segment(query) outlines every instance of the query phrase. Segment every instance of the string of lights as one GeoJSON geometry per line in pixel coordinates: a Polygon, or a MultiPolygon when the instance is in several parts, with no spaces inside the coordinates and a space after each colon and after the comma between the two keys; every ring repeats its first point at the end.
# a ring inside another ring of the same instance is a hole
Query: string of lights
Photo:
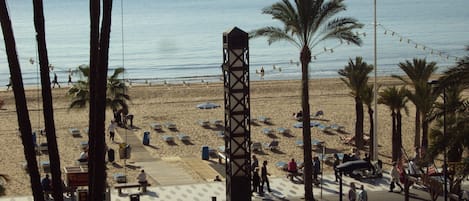
{"type": "Polygon", "coordinates": [[[431,47],[422,43],[420,43],[393,30],[388,28],[381,24],[378,24],[378,27],[384,31],[384,35],[394,37],[399,40],[399,42],[408,44],[410,46],[423,51],[432,55],[434,55],[438,56],[442,59],[444,59],[448,61],[453,60],[458,62],[460,58],[457,56],[451,55],[445,52],[431,47]]]}

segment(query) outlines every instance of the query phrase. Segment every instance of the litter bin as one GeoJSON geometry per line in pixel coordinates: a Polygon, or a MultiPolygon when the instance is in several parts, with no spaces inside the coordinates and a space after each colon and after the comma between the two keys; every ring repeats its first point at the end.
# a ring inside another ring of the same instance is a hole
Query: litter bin
{"type": "Polygon", "coordinates": [[[202,160],[209,160],[209,147],[204,145],[203,147],[202,145],[202,160]]]}
{"type": "Polygon", "coordinates": [[[130,197],[130,201],[140,201],[139,194],[131,194],[130,197]]]}
{"type": "Polygon", "coordinates": [[[109,149],[107,155],[108,153],[108,161],[112,163],[115,161],[115,151],[113,149],[109,149]]]}
{"type": "Polygon", "coordinates": [[[150,143],[150,132],[148,131],[144,131],[143,138],[143,145],[149,145],[150,143]]]}
{"type": "Polygon", "coordinates": [[[120,159],[130,159],[131,155],[131,149],[130,145],[125,143],[121,143],[119,146],[119,155],[120,159]]]}

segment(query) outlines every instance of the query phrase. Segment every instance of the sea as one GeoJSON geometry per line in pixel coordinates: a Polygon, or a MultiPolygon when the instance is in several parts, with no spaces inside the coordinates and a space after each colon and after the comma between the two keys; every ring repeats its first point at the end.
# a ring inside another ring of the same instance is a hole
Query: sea
{"type": "MultiPolygon", "coordinates": [[[[223,56],[222,34],[235,26],[247,32],[266,26],[283,27],[281,23],[262,13],[262,9],[278,1],[264,0],[113,0],[113,7],[109,62],[110,74],[116,67],[124,67],[126,70],[121,77],[132,82],[159,83],[203,82],[220,81],[223,56]]],[[[443,72],[469,53],[465,48],[469,42],[469,0],[376,0],[376,31],[374,31],[374,11],[375,5],[373,0],[344,0],[347,10],[337,14],[336,17],[352,17],[364,24],[363,28],[355,31],[363,38],[363,43],[360,47],[335,40],[326,41],[313,47],[313,60],[310,64],[310,79],[339,77],[337,71],[347,65],[350,59],[360,56],[369,64],[374,63],[374,34],[376,33],[377,71],[378,76],[404,73],[398,68],[398,63],[415,58],[425,58],[428,62],[433,61],[439,65],[438,72],[443,72]]],[[[89,0],[44,0],[44,7],[46,30],[46,38],[51,74],[57,73],[59,82],[67,83],[69,72],[73,72],[81,65],[89,63],[89,0]]],[[[283,41],[269,45],[266,38],[249,39],[249,71],[251,80],[260,80],[259,69],[265,68],[264,80],[301,80],[301,68],[298,64],[300,48],[283,41]]],[[[7,0],[8,7],[16,42],[18,56],[25,85],[39,85],[39,69],[33,17],[32,0],[7,0]]],[[[0,86],[8,84],[9,70],[4,43],[0,44],[0,86]]],[[[77,73],[72,73],[72,81],[80,79],[77,73]]]]}

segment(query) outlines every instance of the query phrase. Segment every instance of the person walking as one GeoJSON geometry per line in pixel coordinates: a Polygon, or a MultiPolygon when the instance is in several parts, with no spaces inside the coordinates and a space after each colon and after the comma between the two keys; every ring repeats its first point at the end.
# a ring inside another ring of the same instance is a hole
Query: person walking
{"type": "Polygon", "coordinates": [[[361,185],[360,188],[360,190],[357,197],[357,201],[367,201],[368,199],[367,192],[364,188],[364,185],[361,185]]]}
{"type": "Polygon", "coordinates": [[[391,177],[390,188],[389,192],[393,192],[393,189],[395,188],[395,184],[396,185],[400,187],[400,192],[404,191],[403,190],[403,188],[400,184],[399,181],[400,177],[400,173],[397,168],[397,163],[395,162],[393,162],[391,172],[390,170],[391,177]]]}
{"type": "Polygon", "coordinates": [[[318,184],[320,183],[318,178],[318,174],[320,174],[321,170],[321,166],[320,162],[319,157],[315,156],[313,159],[313,181],[316,185],[320,185],[318,184]]]}
{"type": "Polygon", "coordinates": [[[48,174],[47,174],[44,176],[46,177],[41,180],[41,184],[43,191],[44,195],[44,199],[47,200],[49,199],[49,195],[50,195],[52,190],[51,181],[48,174]]]}
{"type": "Polygon", "coordinates": [[[335,182],[338,182],[339,177],[340,179],[340,174],[338,168],[337,170],[337,166],[340,164],[340,160],[337,153],[334,153],[334,159],[333,166],[335,178],[335,182]]]}
{"type": "Polygon", "coordinates": [[[60,89],[60,84],[58,82],[58,77],[56,73],[54,71],[54,78],[52,82],[52,88],[55,88],[55,84],[56,86],[57,84],[60,89]]]}
{"type": "Polygon", "coordinates": [[[10,88],[11,86],[12,88],[12,80],[10,76],[9,78],[9,83],[5,86],[7,86],[7,92],[10,88]]]}
{"type": "Polygon", "coordinates": [[[260,168],[256,167],[253,172],[252,178],[252,182],[253,186],[252,192],[259,192],[257,193],[262,194],[262,189],[260,185],[260,177],[258,171],[259,173],[259,169],[260,168]]]}
{"type": "Polygon", "coordinates": [[[110,140],[113,142],[114,142],[115,132],[117,126],[114,120],[111,120],[111,122],[108,128],[110,136],[110,140]]]}
{"type": "Polygon", "coordinates": [[[68,81],[68,85],[72,84],[72,72],[69,68],[68,81]]]}
{"type": "Polygon", "coordinates": [[[261,169],[261,177],[262,181],[261,185],[261,189],[263,192],[265,182],[267,184],[267,188],[269,192],[272,192],[270,186],[268,178],[269,175],[270,177],[270,173],[267,170],[267,161],[263,161],[263,165],[261,169]]]}
{"type": "Polygon", "coordinates": [[[252,155],[252,157],[251,170],[253,171],[257,168],[259,167],[259,163],[257,158],[256,155],[252,155]]]}
{"type": "Polygon", "coordinates": [[[356,201],[357,196],[356,187],[354,182],[351,182],[350,184],[350,188],[348,192],[348,197],[349,201],[356,201]]]}

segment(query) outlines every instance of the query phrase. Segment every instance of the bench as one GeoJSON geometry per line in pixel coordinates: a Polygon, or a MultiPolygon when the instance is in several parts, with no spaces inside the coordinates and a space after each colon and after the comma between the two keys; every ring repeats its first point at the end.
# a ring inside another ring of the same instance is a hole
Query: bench
{"type": "Polygon", "coordinates": [[[129,188],[142,188],[142,192],[145,193],[147,191],[146,187],[152,185],[149,183],[144,184],[136,183],[121,183],[114,185],[114,188],[118,190],[118,194],[121,195],[122,193],[122,189],[129,188]]]}

